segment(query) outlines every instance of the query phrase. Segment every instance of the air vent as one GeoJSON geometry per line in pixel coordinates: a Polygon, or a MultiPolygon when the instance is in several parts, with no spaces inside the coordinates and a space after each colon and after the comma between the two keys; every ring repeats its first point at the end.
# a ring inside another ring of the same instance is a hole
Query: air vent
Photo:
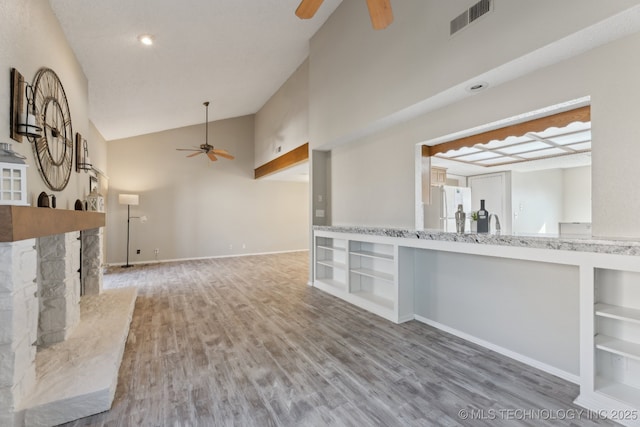
{"type": "Polygon", "coordinates": [[[491,0],[481,0],[470,8],[468,9],[469,15],[469,23],[473,22],[483,15],[487,13],[491,10],[491,0]]]}
{"type": "Polygon", "coordinates": [[[462,29],[479,18],[492,10],[493,0],[481,0],[475,4],[455,18],[450,22],[450,35],[454,34],[462,29]]]}
{"type": "Polygon", "coordinates": [[[451,21],[450,26],[450,35],[452,35],[463,28],[468,25],[468,11],[465,11],[457,17],[451,21]]]}

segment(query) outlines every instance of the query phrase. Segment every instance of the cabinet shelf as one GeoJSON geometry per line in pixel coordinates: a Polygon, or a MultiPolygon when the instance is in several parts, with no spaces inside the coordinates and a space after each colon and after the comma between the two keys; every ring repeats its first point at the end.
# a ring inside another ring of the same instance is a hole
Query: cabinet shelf
{"type": "Polygon", "coordinates": [[[394,257],[390,254],[386,254],[369,251],[361,250],[352,250],[350,253],[353,255],[371,258],[393,261],[394,257]]]}
{"type": "Polygon", "coordinates": [[[331,251],[335,251],[344,252],[346,248],[342,247],[337,247],[325,245],[318,244],[317,247],[318,249],[322,249],[331,251]]]}
{"type": "Polygon", "coordinates": [[[599,334],[595,338],[595,347],[600,350],[626,357],[640,361],[640,344],[630,342],[599,334]]]}
{"type": "Polygon", "coordinates": [[[392,283],[394,282],[394,275],[392,274],[382,272],[370,269],[364,268],[357,268],[349,270],[353,273],[363,276],[379,279],[392,283]]]}
{"type": "Polygon", "coordinates": [[[635,323],[640,324],[640,310],[636,309],[601,303],[595,304],[595,313],[597,316],[631,322],[635,323]]]}
{"type": "Polygon", "coordinates": [[[319,279],[318,281],[325,284],[335,288],[344,289],[345,285],[345,283],[337,280],[325,278],[323,279],[319,279]]]}
{"type": "Polygon", "coordinates": [[[332,268],[346,269],[346,264],[331,260],[316,260],[317,264],[332,268]]]}
{"type": "Polygon", "coordinates": [[[371,302],[377,305],[386,309],[393,310],[394,306],[394,301],[380,296],[371,292],[361,291],[353,292],[351,294],[371,302]]]}
{"type": "Polygon", "coordinates": [[[597,392],[608,396],[612,398],[636,407],[640,407],[640,389],[621,383],[612,381],[599,376],[596,379],[596,390],[597,392]]]}

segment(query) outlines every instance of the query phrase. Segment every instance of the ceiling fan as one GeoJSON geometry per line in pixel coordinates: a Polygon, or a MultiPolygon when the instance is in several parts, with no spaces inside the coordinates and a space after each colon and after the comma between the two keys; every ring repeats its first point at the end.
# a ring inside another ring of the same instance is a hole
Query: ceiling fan
{"type": "MultiPolygon", "coordinates": [[[[366,0],[373,28],[377,30],[385,28],[393,22],[393,13],[391,7],[390,0],[366,0]]],[[[313,17],[324,0],[302,0],[295,12],[296,16],[302,19],[309,19],[313,17]]]]}
{"type": "Polygon", "coordinates": [[[235,157],[223,149],[217,149],[213,146],[208,143],[208,111],[209,101],[202,103],[206,108],[206,119],[205,124],[206,126],[205,143],[200,145],[199,148],[191,149],[183,149],[179,148],[175,150],[182,151],[193,151],[195,152],[186,156],[187,157],[192,157],[196,156],[200,154],[206,154],[211,161],[217,161],[217,156],[232,160],[235,157]]]}

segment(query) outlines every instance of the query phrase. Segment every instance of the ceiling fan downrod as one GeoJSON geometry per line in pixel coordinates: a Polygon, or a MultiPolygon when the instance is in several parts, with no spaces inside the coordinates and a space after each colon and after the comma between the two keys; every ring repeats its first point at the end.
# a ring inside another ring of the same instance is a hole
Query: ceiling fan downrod
{"type": "Polygon", "coordinates": [[[205,130],[206,134],[205,135],[205,145],[209,146],[208,145],[208,111],[209,101],[206,101],[202,104],[206,107],[206,111],[205,130]]]}

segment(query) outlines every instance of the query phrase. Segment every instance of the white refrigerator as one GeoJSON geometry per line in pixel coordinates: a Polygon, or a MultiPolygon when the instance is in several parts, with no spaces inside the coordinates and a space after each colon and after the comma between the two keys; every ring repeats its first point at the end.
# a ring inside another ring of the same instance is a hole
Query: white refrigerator
{"type": "Polygon", "coordinates": [[[424,229],[437,229],[449,232],[456,232],[455,212],[460,204],[461,204],[466,215],[465,228],[465,232],[470,231],[471,209],[471,189],[467,187],[445,186],[440,186],[431,188],[430,204],[424,204],[424,229]]]}

